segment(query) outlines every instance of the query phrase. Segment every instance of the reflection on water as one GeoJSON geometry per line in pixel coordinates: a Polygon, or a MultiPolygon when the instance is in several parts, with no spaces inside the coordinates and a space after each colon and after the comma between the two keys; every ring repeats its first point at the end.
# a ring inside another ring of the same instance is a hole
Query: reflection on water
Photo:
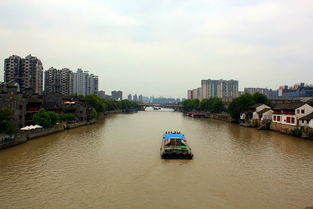
{"type": "Polygon", "coordinates": [[[111,115],[105,120],[93,125],[67,131],[38,139],[16,147],[0,151],[0,208],[139,208],[193,208],[262,209],[266,208],[281,209],[298,209],[313,205],[313,142],[300,139],[268,131],[258,131],[219,121],[207,119],[193,119],[176,112],[150,110],[133,114],[125,114],[111,115]],[[162,134],[167,130],[179,130],[185,134],[194,153],[194,160],[161,160],[159,154],[162,134]]]}

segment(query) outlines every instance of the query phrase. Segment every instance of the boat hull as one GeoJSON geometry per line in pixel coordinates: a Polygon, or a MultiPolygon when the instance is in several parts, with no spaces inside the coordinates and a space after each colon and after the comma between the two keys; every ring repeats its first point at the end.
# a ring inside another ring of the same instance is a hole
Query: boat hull
{"type": "Polygon", "coordinates": [[[193,154],[189,153],[190,154],[176,153],[161,153],[161,158],[164,159],[191,159],[193,158],[193,154]]]}
{"type": "Polygon", "coordinates": [[[162,159],[192,159],[193,155],[184,135],[176,132],[172,133],[173,132],[170,132],[163,135],[162,142],[160,150],[160,155],[162,159]]]}

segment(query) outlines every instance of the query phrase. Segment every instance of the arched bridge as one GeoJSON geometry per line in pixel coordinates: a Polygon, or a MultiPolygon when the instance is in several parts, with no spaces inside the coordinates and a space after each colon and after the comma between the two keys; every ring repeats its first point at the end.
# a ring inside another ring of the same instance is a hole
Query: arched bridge
{"type": "Polygon", "coordinates": [[[147,107],[159,108],[163,108],[174,109],[176,111],[180,111],[182,107],[181,105],[169,104],[140,104],[139,107],[140,105],[140,110],[144,111],[147,107]]]}

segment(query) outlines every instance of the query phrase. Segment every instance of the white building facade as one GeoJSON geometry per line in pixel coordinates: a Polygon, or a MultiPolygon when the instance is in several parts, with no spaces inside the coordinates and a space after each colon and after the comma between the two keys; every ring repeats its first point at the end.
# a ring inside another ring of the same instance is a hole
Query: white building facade
{"type": "Polygon", "coordinates": [[[89,72],[87,71],[83,71],[82,69],[78,69],[76,73],[73,73],[73,88],[72,93],[75,94],[80,95],[84,95],[97,94],[98,92],[98,82],[99,84],[98,76],[91,74],[89,76],[89,72]]]}

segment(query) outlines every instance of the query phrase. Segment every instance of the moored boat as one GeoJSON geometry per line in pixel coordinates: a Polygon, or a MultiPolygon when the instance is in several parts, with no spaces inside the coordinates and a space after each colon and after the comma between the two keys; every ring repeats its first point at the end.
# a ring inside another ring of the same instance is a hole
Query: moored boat
{"type": "Polygon", "coordinates": [[[161,158],[166,159],[192,159],[193,155],[184,135],[179,132],[166,132],[163,136],[160,151],[161,158]]]}

